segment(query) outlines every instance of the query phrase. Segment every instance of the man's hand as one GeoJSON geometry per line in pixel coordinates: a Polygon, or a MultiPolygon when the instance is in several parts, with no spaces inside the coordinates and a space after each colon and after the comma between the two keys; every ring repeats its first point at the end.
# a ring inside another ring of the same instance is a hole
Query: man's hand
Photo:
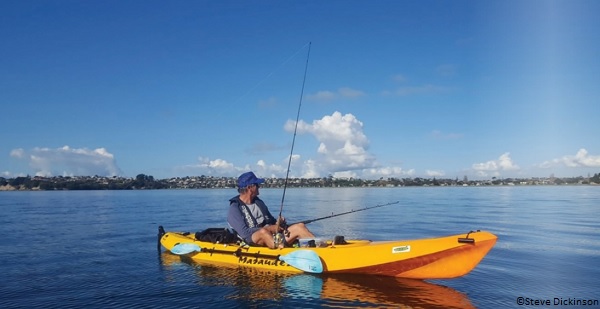
{"type": "Polygon", "coordinates": [[[277,221],[277,225],[279,226],[280,230],[281,231],[287,228],[287,226],[285,218],[283,216],[279,216],[279,217],[277,221]]]}

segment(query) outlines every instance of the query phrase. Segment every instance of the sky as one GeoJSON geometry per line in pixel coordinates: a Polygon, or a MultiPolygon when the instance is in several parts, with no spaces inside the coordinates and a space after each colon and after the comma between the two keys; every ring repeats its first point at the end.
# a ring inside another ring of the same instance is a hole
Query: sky
{"type": "Polygon", "coordinates": [[[599,1],[152,1],[0,1],[0,177],[37,176],[122,176],[151,175],[158,179],[201,175],[235,177],[251,169],[260,177],[285,177],[289,167],[289,177],[426,178],[476,179],[585,176],[600,173],[600,28],[599,1]]]}

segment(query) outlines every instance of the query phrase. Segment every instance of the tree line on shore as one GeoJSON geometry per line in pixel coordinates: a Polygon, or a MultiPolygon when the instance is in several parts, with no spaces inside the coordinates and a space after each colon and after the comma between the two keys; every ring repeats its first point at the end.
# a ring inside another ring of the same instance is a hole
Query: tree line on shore
{"type": "MultiPolygon", "coordinates": [[[[213,188],[236,188],[236,177],[194,176],[160,179],[156,179],[151,175],[140,174],[133,178],[118,177],[84,176],[65,177],[61,176],[50,177],[28,176],[17,177],[7,179],[0,176],[0,189],[5,190],[124,190],[147,189],[190,189],[213,188]]],[[[335,178],[331,176],[320,178],[293,178],[288,180],[287,187],[385,187],[412,186],[483,186],[506,185],[553,185],[576,184],[600,184],[600,172],[591,177],[545,178],[516,179],[512,178],[499,179],[494,177],[490,180],[477,180],[457,179],[399,178],[382,178],[374,180],[366,180],[355,178],[335,178]]],[[[267,178],[263,187],[272,188],[282,188],[285,184],[285,179],[277,178],[267,178]]]]}

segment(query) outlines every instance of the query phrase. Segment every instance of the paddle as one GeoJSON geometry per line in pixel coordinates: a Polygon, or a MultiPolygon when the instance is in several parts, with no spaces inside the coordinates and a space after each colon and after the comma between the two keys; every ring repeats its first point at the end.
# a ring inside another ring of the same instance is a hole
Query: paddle
{"type": "Polygon", "coordinates": [[[314,251],[310,250],[296,250],[286,255],[279,256],[279,260],[283,261],[293,267],[305,272],[314,273],[323,273],[323,266],[319,257],[314,251]]]}
{"type": "MultiPolygon", "coordinates": [[[[323,273],[323,266],[321,260],[316,252],[311,250],[299,249],[291,252],[291,253],[284,255],[276,255],[253,253],[248,253],[238,252],[238,254],[251,256],[253,257],[276,258],[284,262],[293,267],[308,273],[323,273]]],[[[202,249],[199,245],[191,243],[178,243],[170,250],[173,254],[180,255],[184,255],[196,252],[201,252],[202,249]]],[[[233,253],[230,251],[211,249],[206,249],[207,253],[233,253]]]]}
{"type": "Polygon", "coordinates": [[[175,254],[178,255],[185,255],[194,252],[200,252],[202,248],[199,245],[191,243],[179,243],[174,246],[170,251],[175,254]]]}

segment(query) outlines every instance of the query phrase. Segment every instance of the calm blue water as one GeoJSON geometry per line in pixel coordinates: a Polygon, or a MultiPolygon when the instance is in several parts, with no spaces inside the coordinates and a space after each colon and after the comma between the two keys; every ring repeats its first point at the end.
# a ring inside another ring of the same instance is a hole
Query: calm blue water
{"type": "MultiPolygon", "coordinates": [[[[327,238],[335,235],[376,240],[409,239],[449,235],[476,229],[488,230],[500,236],[496,246],[473,272],[462,278],[428,282],[377,277],[292,275],[262,272],[241,268],[226,268],[196,264],[157,250],[157,225],[163,225],[167,230],[194,231],[209,227],[225,226],[227,199],[236,194],[234,190],[88,191],[42,192],[0,192],[0,231],[4,238],[0,243],[0,308],[134,308],[341,307],[383,307],[458,308],[535,307],[517,305],[517,297],[555,301],[554,298],[600,300],[600,187],[585,186],[559,187],[501,187],[329,189],[288,189],[283,213],[290,222],[313,218],[394,201],[401,203],[312,223],[308,226],[319,236],[327,238]]],[[[281,190],[261,189],[261,196],[276,214],[281,200],[281,190]]]]}

